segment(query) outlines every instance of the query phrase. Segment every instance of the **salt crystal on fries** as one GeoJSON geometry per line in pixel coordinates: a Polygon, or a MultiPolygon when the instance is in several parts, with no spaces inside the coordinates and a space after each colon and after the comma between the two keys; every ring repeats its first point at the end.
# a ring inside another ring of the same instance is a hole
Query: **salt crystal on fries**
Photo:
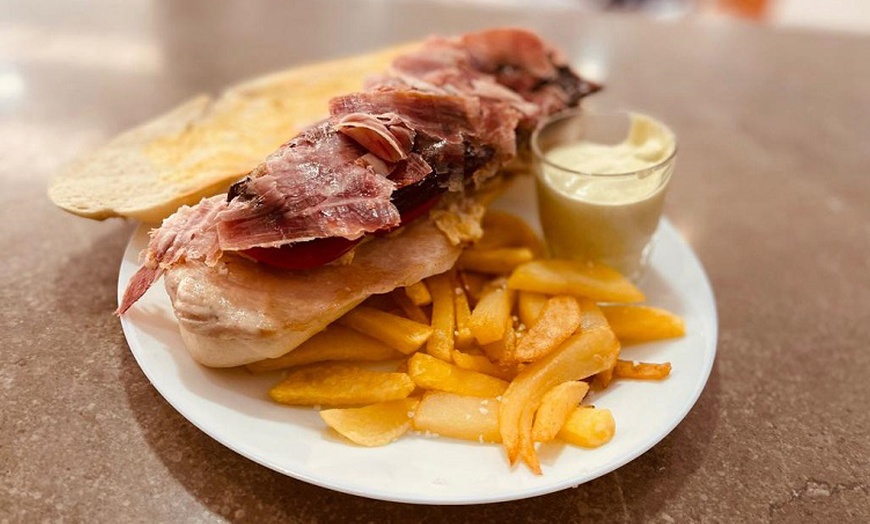
{"type": "Polygon", "coordinates": [[[463,287],[457,284],[454,293],[454,305],[456,326],[455,339],[455,348],[465,349],[471,347],[474,342],[474,336],[471,329],[471,311],[468,297],[463,287]]]}
{"type": "Polygon", "coordinates": [[[439,391],[426,391],[417,409],[412,422],[414,429],[442,436],[480,442],[500,442],[498,416],[500,403],[497,398],[485,398],[465,396],[439,391]]]}
{"type": "Polygon", "coordinates": [[[432,318],[431,322],[432,334],[427,343],[427,352],[431,355],[447,362],[451,361],[451,353],[454,347],[454,332],[456,328],[456,321],[454,297],[454,286],[450,273],[430,277],[427,281],[432,297],[432,318]]]}
{"type": "Polygon", "coordinates": [[[491,277],[483,274],[466,271],[460,271],[458,274],[459,280],[469,299],[469,304],[472,306],[477,303],[483,294],[484,290],[489,286],[491,277]]]}

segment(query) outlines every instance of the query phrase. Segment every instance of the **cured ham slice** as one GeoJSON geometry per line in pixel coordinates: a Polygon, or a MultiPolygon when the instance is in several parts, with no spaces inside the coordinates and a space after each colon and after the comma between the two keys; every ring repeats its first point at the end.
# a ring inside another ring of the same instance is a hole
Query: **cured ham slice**
{"type": "Polygon", "coordinates": [[[463,192],[469,186],[478,186],[514,157],[541,117],[573,105],[599,87],[576,76],[558,53],[528,31],[505,29],[471,34],[455,39],[431,38],[421,49],[398,58],[387,73],[368,82],[364,91],[331,99],[329,118],[316,124],[282,146],[242,180],[232,186],[227,195],[202,200],[197,206],[182,208],[153,232],[139,272],[132,278],[118,311],[126,311],[170,266],[188,261],[199,261],[210,267],[216,265],[224,252],[246,253],[320,239],[341,238],[352,241],[370,233],[391,230],[402,224],[402,216],[418,217],[420,209],[428,209],[442,192],[463,192]]]}
{"type": "Polygon", "coordinates": [[[350,139],[330,130],[322,139],[313,143],[293,143],[281,149],[267,159],[263,173],[240,183],[235,189],[235,197],[230,200],[227,210],[217,216],[218,247],[223,251],[240,251],[254,247],[277,247],[289,243],[329,237],[358,238],[368,232],[399,225],[400,219],[398,211],[390,200],[395,185],[390,180],[356,163],[363,151],[352,144],[350,139]]]}
{"type": "Polygon", "coordinates": [[[396,114],[378,115],[373,115],[365,113],[351,113],[339,119],[333,127],[338,131],[354,139],[360,146],[387,162],[395,162],[406,159],[412,147],[415,132],[404,124],[396,114]]]}

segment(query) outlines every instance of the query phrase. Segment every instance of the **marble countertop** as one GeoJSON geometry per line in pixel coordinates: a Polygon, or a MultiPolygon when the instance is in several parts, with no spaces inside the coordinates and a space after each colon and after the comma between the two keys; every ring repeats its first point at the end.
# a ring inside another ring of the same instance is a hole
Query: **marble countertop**
{"type": "Polygon", "coordinates": [[[857,522],[870,520],[870,278],[870,60],[870,37],[781,30],[703,20],[657,21],[631,16],[604,16],[566,9],[531,11],[415,2],[254,2],[232,3],[154,1],[63,3],[40,1],[6,3],[0,10],[0,246],[4,254],[0,270],[0,522],[252,521],[259,522],[531,521],[682,522],[692,521],[857,522]],[[114,136],[202,91],[213,92],[244,78],[311,60],[340,56],[438,32],[453,33],[494,25],[525,25],[559,43],[582,71],[608,83],[601,101],[647,111],[669,121],[680,138],[680,157],[665,212],[703,262],[715,291],[720,325],[717,361],[704,393],[684,421],[657,446],[620,469],[574,489],[521,501],[475,506],[419,506],[376,501],[326,490],[276,473],[230,451],[185,420],[152,388],[132,357],[115,315],[118,267],[134,222],[85,220],[57,210],[46,198],[46,182],[64,165],[114,136]]]}

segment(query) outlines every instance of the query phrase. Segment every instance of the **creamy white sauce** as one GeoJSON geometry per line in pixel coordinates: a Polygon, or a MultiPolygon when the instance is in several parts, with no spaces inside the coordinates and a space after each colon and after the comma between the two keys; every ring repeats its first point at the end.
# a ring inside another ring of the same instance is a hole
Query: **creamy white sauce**
{"type": "Polygon", "coordinates": [[[650,238],[657,228],[664,200],[665,188],[672,166],[671,162],[661,164],[673,154],[676,145],[673,134],[663,125],[643,115],[631,114],[632,125],[628,137],[618,144],[601,144],[583,140],[561,145],[545,153],[547,162],[541,164],[538,180],[538,195],[541,220],[550,250],[556,257],[591,259],[601,261],[619,270],[629,277],[637,277],[647,251],[650,238]]]}

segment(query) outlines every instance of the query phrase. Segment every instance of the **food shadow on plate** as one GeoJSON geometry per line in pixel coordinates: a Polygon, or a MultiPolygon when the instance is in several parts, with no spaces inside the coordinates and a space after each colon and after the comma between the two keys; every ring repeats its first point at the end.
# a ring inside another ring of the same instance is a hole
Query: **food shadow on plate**
{"type": "MultiPolygon", "coordinates": [[[[269,389],[280,381],[283,373],[279,371],[260,374],[251,373],[242,367],[230,368],[209,368],[196,362],[188,352],[181,338],[177,322],[168,306],[159,301],[147,300],[135,305],[125,315],[124,324],[133,353],[146,375],[171,372],[177,377],[171,381],[184,389],[185,393],[213,404],[220,404],[230,409],[259,419],[275,421],[287,421],[289,410],[302,409],[277,405],[267,397],[269,389]]],[[[157,377],[148,377],[159,391],[167,381],[165,376],[157,377]]],[[[151,292],[166,294],[159,282],[151,292]]]]}

